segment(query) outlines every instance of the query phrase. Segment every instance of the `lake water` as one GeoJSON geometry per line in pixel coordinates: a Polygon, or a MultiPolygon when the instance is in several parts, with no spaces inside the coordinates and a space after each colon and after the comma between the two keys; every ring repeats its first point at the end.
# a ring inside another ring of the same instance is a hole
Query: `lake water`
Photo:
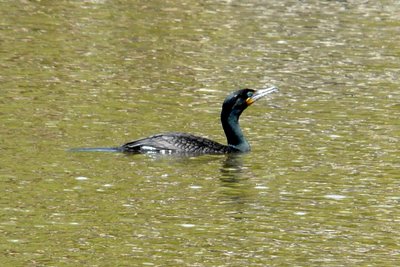
{"type": "Polygon", "coordinates": [[[1,142],[0,183],[3,192],[0,201],[0,266],[396,266],[400,261],[400,122],[400,3],[396,1],[133,1],[94,0],[80,1],[18,1],[0,1],[0,138],[1,142]],[[254,104],[241,116],[241,125],[253,151],[244,155],[185,157],[127,155],[116,153],[70,153],[68,148],[114,146],[155,133],[173,131],[187,132],[226,142],[218,119],[222,101],[232,91],[243,87],[260,88],[274,84],[281,90],[254,104]]]}

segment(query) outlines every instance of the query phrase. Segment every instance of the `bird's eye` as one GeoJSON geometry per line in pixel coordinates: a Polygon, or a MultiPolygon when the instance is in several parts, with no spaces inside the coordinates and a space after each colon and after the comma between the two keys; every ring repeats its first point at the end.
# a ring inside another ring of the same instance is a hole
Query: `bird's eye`
{"type": "Polygon", "coordinates": [[[254,93],[252,92],[247,92],[247,97],[252,97],[254,93]]]}

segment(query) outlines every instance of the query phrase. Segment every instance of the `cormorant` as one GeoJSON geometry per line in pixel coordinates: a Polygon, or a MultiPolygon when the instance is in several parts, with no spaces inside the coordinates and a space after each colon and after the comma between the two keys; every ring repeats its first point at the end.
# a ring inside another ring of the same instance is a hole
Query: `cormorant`
{"type": "Polygon", "coordinates": [[[175,132],[159,134],[148,137],[127,143],[119,147],[111,148],[82,148],[74,149],[74,151],[117,151],[129,153],[143,153],[182,154],[221,154],[242,152],[246,152],[250,151],[250,146],[245,138],[239,125],[239,117],[244,110],[256,101],[265,96],[278,90],[275,86],[268,88],[259,90],[247,89],[238,90],[228,95],[224,101],[222,106],[221,117],[221,123],[227,139],[227,146],[209,139],[185,133],[179,133],[175,132]]]}

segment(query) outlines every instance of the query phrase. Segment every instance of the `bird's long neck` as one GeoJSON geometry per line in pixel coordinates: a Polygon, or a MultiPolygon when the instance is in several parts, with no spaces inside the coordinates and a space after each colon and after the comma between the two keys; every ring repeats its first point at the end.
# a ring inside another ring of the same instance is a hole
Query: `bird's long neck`
{"type": "Polygon", "coordinates": [[[232,110],[229,112],[224,112],[224,110],[222,110],[221,115],[221,121],[227,140],[228,146],[234,147],[234,148],[240,150],[238,151],[245,152],[250,151],[250,146],[245,138],[239,125],[239,118],[242,112],[243,111],[232,110]]]}

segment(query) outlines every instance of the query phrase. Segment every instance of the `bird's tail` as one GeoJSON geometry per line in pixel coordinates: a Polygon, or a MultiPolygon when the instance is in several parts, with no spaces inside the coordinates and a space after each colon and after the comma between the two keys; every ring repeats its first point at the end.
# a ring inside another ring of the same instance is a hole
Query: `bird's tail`
{"type": "Polygon", "coordinates": [[[69,152],[120,152],[123,150],[119,147],[98,147],[96,148],[76,148],[68,149],[69,152]]]}

